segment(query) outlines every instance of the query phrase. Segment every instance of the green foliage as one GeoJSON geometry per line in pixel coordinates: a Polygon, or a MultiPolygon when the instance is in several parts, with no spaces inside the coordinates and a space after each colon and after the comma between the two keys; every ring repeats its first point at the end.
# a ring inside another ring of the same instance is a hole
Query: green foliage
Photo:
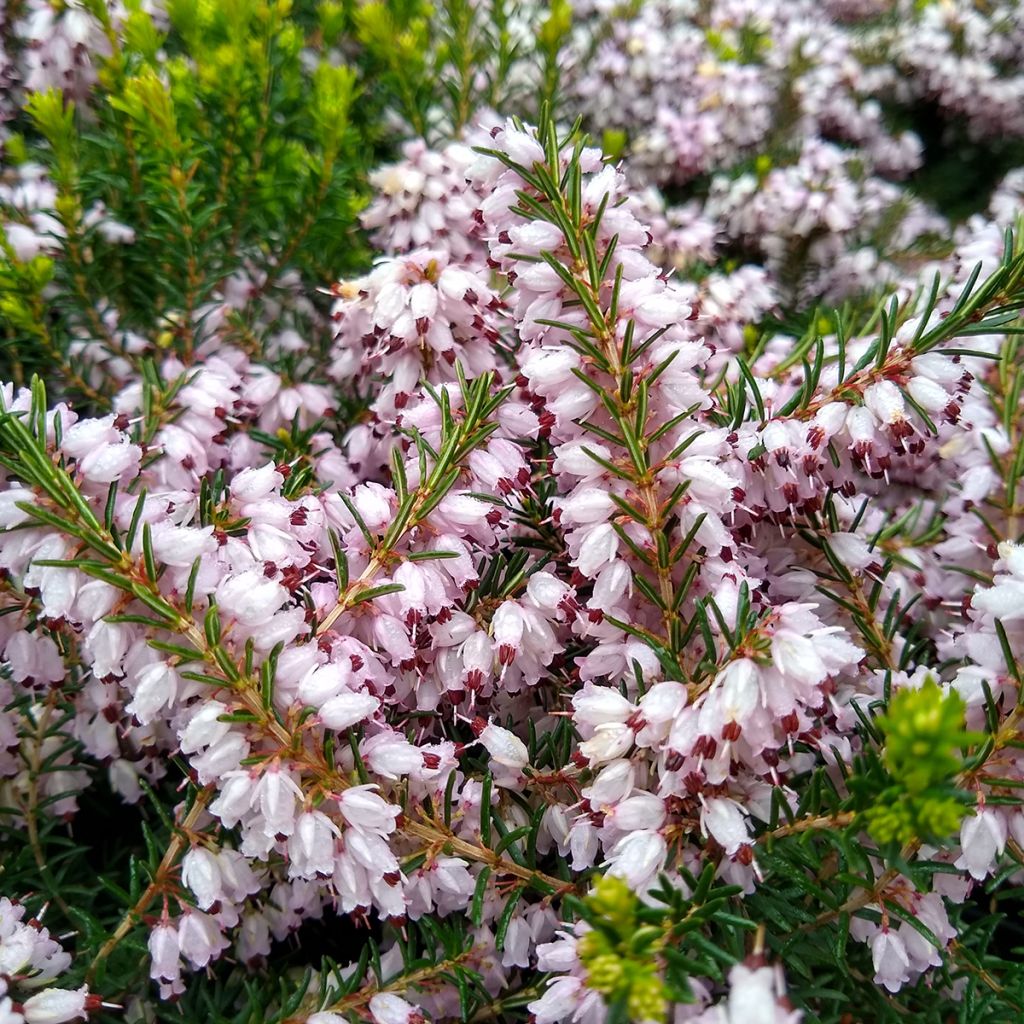
{"type": "Polygon", "coordinates": [[[461,135],[481,110],[503,110],[514,101],[517,110],[537,110],[548,89],[538,99],[521,80],[516,95],[512,66],[536,63],[544,69],[544,82],[557,78],[557,58],[572,20],[571,6],[562,0],[552,6],[552,14],[536,39],[517,38],[512,23],[527,5],[519,0],[440,0],[432,5],[425,0],[372,0],[364,3],[328,4],[323,7],[324,36],[329,39],[349,33],[362,47],[368,76],[374,80],[375,88],[369,108],[381,116],[385,108],[399,113],[413,133],[434,142],[461,135]]]}
{"type": "MultiPolygon", "coordinates": [[[[366,171],[382,156],[353,110],[365,70],[335,62],[309,24],[319,5],[260,0],[227,3],[175,0],[168,5],[169,30],[163,33],[143,9],[133,9],[122,31],[115,31],[105,4],[89,5],[110,41],[110,55],[98,61],[99,82],[86,110],[56,91],[28,96],[17,149],[46,168],[57,187],[56,214],[63,230],[51,274],[57,298],[44,313],[40,300],[45,263],[20,261],[8,245],[0,255],[0,287],[7,358],[0,362],[0,376],[20,384],[37,368],[62,377],[68,394],[101,407],[107,403],[70,351],[84,339],[102,346],[108,358],[129,359],[138,371],[140,359],[172,350],[187,363],[202,329],[202,308],[232,275],[243,272],[260,283],[251,308],[240,315],[239,332],[254,322],[257,300],[281,294],[282,281],[297,273],[316,285],[356,271],[369,260],[355,219],[364,200],[366,171]],[[112,240],[86,214],[101,207],[106,221],[123,225],[132,240],[112,240]],[[136,335],[130,346],[124,332],[136,335]]],[[[301,314],[283,309],[284,326],[308,327],[301,314]]],[[[18,211],[1,211],[6,219],[19,220],[18,211]]]]}

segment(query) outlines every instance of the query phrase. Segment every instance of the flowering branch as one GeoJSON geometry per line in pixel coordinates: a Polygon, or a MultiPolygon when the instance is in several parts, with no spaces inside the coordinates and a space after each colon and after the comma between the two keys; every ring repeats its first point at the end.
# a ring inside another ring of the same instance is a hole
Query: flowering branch
{"type": "Polygon", "coordinates": [[[141,921],[155,900],[166,890],[169,880],[185,849],[193,840],[193,833],[215,793],[211,786],[197,791],[186,807],[185,813],[173,832],[167,847],[153,874],[151,881],[133,905],[124,915],[113,932],[100,948],[89,966],[86,977],[91,984],[104,963],[119,945],[141,921]]]}
{"type": "MultiPolygon", "coordinates": [[[[461,418],[457,420],[450,407],[447,392],[442,392],[438,399],[442,415],[440,449],[431,455],[433,463],[429,472],[418,486],[410,491],[404,485],[401,473],[396,479],[400,504],[383,537],[374,541],[370,559],[359,577],[343,587],[335,604],[316,627],[317,636],[326,633],[346,610],[377,592],[372,585],[373,579],[395,559],[395,549],[409,534],[416,530],[456,484],[465,461],[498,427],[492,416],[512,390],[508,388],[495,392],[492,374],[484,374],[470,383],[461,378],[463,393],[463,408],[461,418]]],[[[420,446],[421,465],[425,465],[429,453],[420,446]]],[[[339,568],[341,581],[347,579],[347,571],[343,563],[339,568]]]]}

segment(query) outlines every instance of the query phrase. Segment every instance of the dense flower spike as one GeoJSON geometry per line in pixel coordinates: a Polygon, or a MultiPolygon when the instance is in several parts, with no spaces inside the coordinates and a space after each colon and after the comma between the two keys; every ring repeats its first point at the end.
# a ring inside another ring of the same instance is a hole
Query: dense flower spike
{"type": "Polygon", "coordinates": [[[972,908],[1005,905],[1024,868],[1024,534],[1024,377],[1019,340],[1024,256],[1018,236],[1023,22],[1016,5],[867,0],[447,3],[442,5],[110,4],[21,4],[0,52],[0,274],[0,823],[5,883],[23,902],[0,898],[0,1022],[113,1021],[101,991],[135,1020],[220,1019],[245,991],[251,1014],[283,1024],[424,1024],[429,1020],[790,1024],[862,1011],[877,1020],[1020,1012],[1020,986],[972,908]],[[991,195],[946,195],[932,183],[960,135],[990,176],[991,195]],[[325,937],[330,951],[302,977],[287,965],[325,937]],[[112,850],[91,823],[125,820],[112,850]]]}

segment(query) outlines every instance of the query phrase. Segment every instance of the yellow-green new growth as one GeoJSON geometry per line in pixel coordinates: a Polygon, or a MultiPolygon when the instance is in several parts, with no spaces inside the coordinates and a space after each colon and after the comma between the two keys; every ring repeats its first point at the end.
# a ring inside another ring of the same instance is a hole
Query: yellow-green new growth
{"type": "Polygon", "coordinates": [[[652,946],[664,937],[660,929],[637,929],[638,898],[622,879],[606,876],[599,880],[585,901],[595,928],[581,936],[577,945],[577,954],[586,971],[586,986],[604,995],[607,1002],[623,1005],[631,1021],[665,1021],[668,1007],[668,998],[657,960],[652,957],[652,946]],[[641,932],[645,941],[635,941],[641,932]]]}
{"type": "Polygon", "coordinates": [[[921,688],[902,690],[893,697],[886,712],[877,722],[886,739],[882,760],[895,784],[880,794],[874,806],[865,813],[865,823],[872,837],[881,844],[945,838],[957,831],[966,807],[950,790],[954,779],[963,766],[961,750],[983,737],[964,731],[964,703],[955,691],[943,692],[934,680],[929,679],[921,688]]]}
{"type": "Polygon", "coordinates": [[[964,731],[965,706],[958,693],[951,690],[944,694],[934,680],[929,680],[918,690],[902,690],[893,697],[886,714],[877,721],[886,737],[884,761],[889,772],[911,793],[919,793],[931,786],[948,780],[959,771],[962,761],[960,750],[978,738],[964,731]]]}

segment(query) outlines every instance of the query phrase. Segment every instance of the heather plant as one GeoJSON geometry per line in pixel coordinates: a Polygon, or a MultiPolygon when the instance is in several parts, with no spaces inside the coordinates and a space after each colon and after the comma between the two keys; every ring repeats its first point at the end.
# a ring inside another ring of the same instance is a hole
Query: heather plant
{"type": "Polygon", "coordinates": [[[864,2],[290,2],[286,0],[23,0],[4,8],[0,76],[0,1023],[421,1024],[425,1021],[752,1024],[1018,1021],[1024,1012],[1019,926],[1024,859],[1024,440],[1021,17],[1015,4],[864,2]],[[971,190],[941,184],[960,166],[990,168],[971,190]]]}

